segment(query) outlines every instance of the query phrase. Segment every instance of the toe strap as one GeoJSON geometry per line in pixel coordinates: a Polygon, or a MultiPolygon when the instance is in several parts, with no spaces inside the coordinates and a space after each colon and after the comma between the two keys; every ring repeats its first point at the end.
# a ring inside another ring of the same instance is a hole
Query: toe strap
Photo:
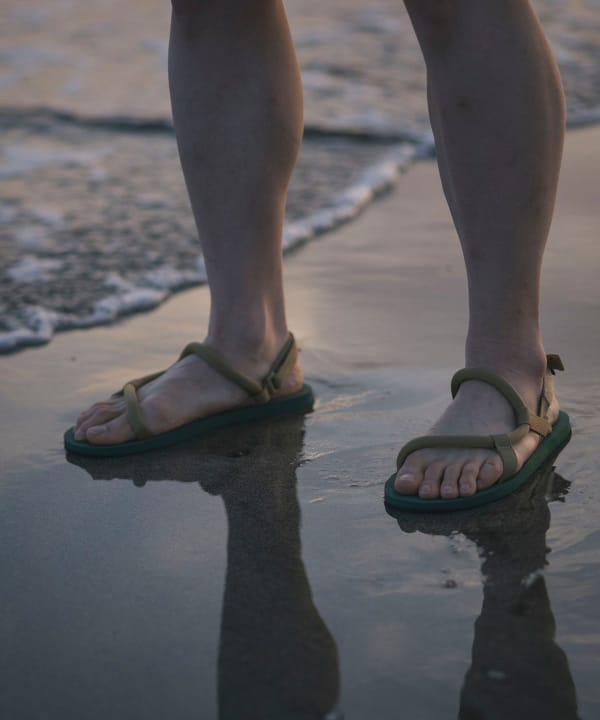
{"type": "Polygon", "coordinates": [[[113,397],[123,397],[125,402],[127,418],[135,434],[137,440],[143,440],[154,436],[145,423],[142,410],[137,395],[137,389],[157,378],[164,374],[165,371],[159,371],[132,380],[126,383],[121,390],[113,394],[113,397]]]}
{"type": "Polygon", "coordinates": [[[493,443],[493,449],[497,452],[501,459],[503,469],[498,482],[500,482],[512,476],[516,472],[518,465],[518,460],[515,452],[513,448],[513,442],[515,442],[514,434],[518,431],[522,430],[521,437],[527,434],[529,428],[522,426],[509,434],[501,434],[491,436],[493,443]]]}
{"type": "Polygon", "coordinates": [[[509,433],[493,435],[434,435],[417,437],[403,446],[398,454],[397,461],[397,470],[403,465],[409,455],[417,450],[429,448],[449,448],[484,449],[495,450],[500,456],[503,466],[503,470],[499,482],[513,475],[517,469],[518,461],[512,445],[525,436],[529,430],[528,426],[522,425],[509,433]]]}
{"type": "Polygon", "coordinates": [[[138,440],[144,440],[154,435],[148,428],[144,420],[142,410],[137,397],[136,387],[134,383],[129,383],[124,386],[122,391],[126,406],[127,418],[138,440]]]}
{"type": "MultiPolygon", "coordinates": [[[[269,369],[268,373],[258,382],[238,371],[218,353],[208,346],[201,343],[191,343],[186,346],[180,356],[180,360],[190,354],[195,354],[201,358],[216,371],[243,389],[249,396],[249,402],[260,403],[268,402],[282,385],[286,378],[292,371],[296,363],[298,355],[298,349],[293,335],[289,333],[288,337],[269,369]]],[[[148,439],[154,435],[145,422],[142,409],[137,394],[139,388],[164,374],[163,370],[127,382],[121,390],[113,394],[113,397],[123,397],[126,405],[127,418],[138,440],[148,439]]]]}

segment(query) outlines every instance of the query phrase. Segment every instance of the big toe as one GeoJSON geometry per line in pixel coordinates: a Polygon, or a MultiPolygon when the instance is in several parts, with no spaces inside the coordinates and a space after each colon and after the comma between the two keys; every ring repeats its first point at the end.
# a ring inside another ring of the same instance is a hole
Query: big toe
{"type": "Polygon", "coordinates": [[[119,416],[120,412],[113,407],[109,406],[97,406],[88,414],[85,417],[81,416],[74,428],[75,439],[79,441],[83,441],[87,439],[87,431],[92,427],[101,426],[119,416]]]}
{"type": "Polygon", "coordinates": [[[126,415],[120,415],[120,416],[108,422],[90,427],[86,430],[86,438],[91,444],[100,445],[109,445],[121,443],[134,439],[135,435],[127,419],[126,415]]]}
{"type": "Polygon", "coordinates": [[[416,495],[423,480],[423,473],[421,469],[415,468],[406,468],[402,467],[398,470],[394,484],[394,490],[400,494],[411,495],[416,495]]]}
{"type": "Polygon", "coordinates": [[[489,488],[499,480],[503,469],[502,462],[499,457],[492,457],[485,461],[479,470],[479,474],[477,482],[477,486],[479,490],[483,490],[489,488]]]}

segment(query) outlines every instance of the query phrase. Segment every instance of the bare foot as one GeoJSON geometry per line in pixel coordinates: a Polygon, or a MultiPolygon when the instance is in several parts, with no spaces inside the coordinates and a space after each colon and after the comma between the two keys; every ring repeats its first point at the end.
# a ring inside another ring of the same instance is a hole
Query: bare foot
{"type": "MultiPolygon", "coordinates": [[[[140,388],[137,393],[146,424],[153,434],[163,433],[196,419],[231,409],[243,403],[249,397],[244,391],[208,366],[205,362],[195,355],[189,355],[171,366],[164,374],[140,388]]],[[[75,439],[99,445],[108,445],[126,442],[135,438],[135,434],[128,421],[124,397],[112,397],[102,402],[96,403],[80,415],[75,426],[75,439]]],[[[258,381],[265,376],[283,343],[272,342],[245,354],[229,353],[223,348],[212,346],[240,372],[258,381]]],[[[302,369],[298,361],[275,396],[279,397],[291,394],[301,389],[303,382],[302,369]]]]}
{"type": "MultiPolygon", "coordinates": [[[[443,498],[449,499],[474,495],[477,491],[489,488],[500,479],[503,468],[500,456],[492,450],[459,448],[425,448],[411,453],[397,472],[394,488],[399,494],[416,495],[425,499],[443,498]]],[[[468,381],[461,386],[455,398],[431,429],[430,434],[467,435],[497,434],[511,431],[516,427],[513,408],[496,389],[481,381],[468,381]]],[[[543,374],[529,375],[515,372],[514,368],[503,370],[495,366],[494,371],[509,382],[515,388],[531,411],[537,414],[543,374]]],[[[519,469],[536,448],[541,439],[538,434],[530,432],[514,446],[519,469]]],[[[559,406],[557,400],[553,399],[548,412],[548,419],[553,424],[559,416],[559,406]]]]}

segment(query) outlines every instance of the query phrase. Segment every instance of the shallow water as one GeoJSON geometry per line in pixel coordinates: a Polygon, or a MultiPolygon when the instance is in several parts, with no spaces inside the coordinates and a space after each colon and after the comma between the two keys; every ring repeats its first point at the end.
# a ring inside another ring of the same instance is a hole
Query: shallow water
{"type": "MultiPolygon", "coordinates": [[[[0,86],[2,90],[0,168],[3,201],[0,211],[0,352],[47,342],[55,331],[110,323],[122,314],[153,308],[175,290],[205,281],[205,272],[178,163],[175,142],[171,131],[166,72],[168,4],[162,0],[99,1],[55,0],[40,5],[32,0],[14,5],[3,0],[0,33],[0,86]]],[[[303,74],[307,133],[289,196],[285,244],[288,250],[354,217],[377,194],[393,184],[399,172],[432,147],[426,111],[424,65],[402,3],[383,0],[367,7],[357,0],[337,0],[324,6],[314,0],[294,0],[287,5],[303,74]]],[[[563,74],[572,126],[600,118],[600,4],[595,0],[538,0],[534,3],[546,28],[563,74]]]]}

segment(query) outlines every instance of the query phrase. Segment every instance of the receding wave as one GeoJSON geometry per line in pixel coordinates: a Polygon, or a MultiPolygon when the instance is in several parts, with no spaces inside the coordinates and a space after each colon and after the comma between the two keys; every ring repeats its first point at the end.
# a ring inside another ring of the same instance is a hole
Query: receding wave
{"type": "MultiPolygon", "coordinates": [[[[0,217],[7,228],[19,223],[19,231],[12,234],[12,247],[5,257],[1,297],[0,353],[49,342],[55,332],[110,323],[127,314],[153,309],[175,291],[206,282],[206,271],[197,244],[183,185],[179,179],[173,135],[168,125],[144,122],[138,130],[133,122],[126,123],[133,136],[124,140],[121,119],[84,119],[44,110],[20,117],[20,134],[26,124],[49,144],[32,154],[30,143],[13,143],[0,168],[0,176],[13,183],[37,187],[44,203],[22,203],[19,197],[10,197],[0,217]],[[132,174],[125,171],[134,156],[145,158],[145,165],[132,174]],[[161,143],[152,142],[152,158],[143,131],[159,132],[161,143]],[[153,173],[164,182],[162,188],[148,194],[145,186],[158,187],[148,176],[153,173]],[[85,150],[77,150],[79,133],[86,132],[85,150]],[[70,187],[70,203],[58,202],[59,195],[70,187]],[[135,240],[135,263],[125,238],[135,240]],[[125,218],[115,238],[114,224],[117,217],[125,218]],[[152,232],[153,221],[160,224],[161,231],[152,232]],[[121,211],[112,203],[113,198],[120,200],[121,211]]],[[[429,135],[410,141],[323,131],[306,137],[292,188],[283,239],[284,252],[291,251],[355,217],[377,196],[392,187],[399,174],[418,158],[431,153],[432,143],[429,135]],[[331,193],[318,186],[325,180],[332,183],[331,193]],[[336,177],[325,168],[336,166],[336,177]]],[[[4,129],[16,120],[18,114],[12,114],[4,129]]]]}
{"type": "MultiPolygon", "coordinates": [[[[205,282],[206,273],[178,160],[167,91],[168,2],[145,0],[142,23],[134,3],[124,0],[117,15],[111,4],[49,0],[39,7],[16,7],[7,11],[0,27],[3,104],[0,113],[0,180],[3,201],[0,207],[0,353],[47,342],[55,331],[109,323],[126,314],[153,308],[176,290],[205,282]]],[[[289,5],[290,22],[303,75],[306,124],[301,152],[289,192],[283,241],[286,253],[353,218],[417,159],[433,152],[433,145],[427,116],[425,67],[402,2],[386,0],[367,6],[360,0],[337,0],[328,4],[299,0],[289,5]]],[[[597,0],[533,0],[560,67],[566,91],[569,127],[600,123],[600,17],[597,0]]]]}

